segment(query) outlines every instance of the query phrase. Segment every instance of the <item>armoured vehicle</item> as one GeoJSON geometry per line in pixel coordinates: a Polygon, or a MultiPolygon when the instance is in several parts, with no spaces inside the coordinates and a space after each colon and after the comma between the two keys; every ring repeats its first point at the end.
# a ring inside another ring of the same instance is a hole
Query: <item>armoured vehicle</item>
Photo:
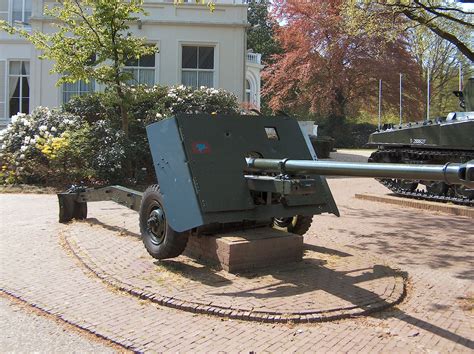
{"type": "Polygon", "coordinates": [[[147,133],[158,183],[151,186],[143,193],[119,186],[110,186],[97,189],[80,187],[73,187],[68,192],[58,194],[60,209],[59,222],[67,222],[74,218],[83,220],[87,215],[87,202],[106,200],[112,200],[139,212],[139,221],[143,242],[150,255],[158,259],[175,257],[184,251],[190,233],[205,235],[229,230],[273,226],[303,235],[308,230],[313,214],[330,213],[338,216],[339,212],[323,175],[336,175],[435,180],[474,187],[474,160],[464,164],[426,165],[352,163],[317,161],[307,134],[303,134],[296,120],[288,117],[214,116],[202,115],[180,115],[147,126],[147,133]]]}
{"type": "MultiPolygon", "coordinates": [[[[368,145],[378,148],[369,158],[369,162],[386,163],[427,164],[443,164],[447,162],[454,162],[463,163],[474,159],[474,78],[470,78],[463,91],[453,91],[460,99],[460,105],[463,111],[449,113],[447,117],[398,125],[386,125],[380,130],[370,135],[368,145]]],[[[470,206],[474,206],[474,189],[463,186],[450,184],[443,181],[435,181],[427,179],[395,179],[379,179],[380,182],[396,194],[407,197],[460,204],[470,206]]]]}

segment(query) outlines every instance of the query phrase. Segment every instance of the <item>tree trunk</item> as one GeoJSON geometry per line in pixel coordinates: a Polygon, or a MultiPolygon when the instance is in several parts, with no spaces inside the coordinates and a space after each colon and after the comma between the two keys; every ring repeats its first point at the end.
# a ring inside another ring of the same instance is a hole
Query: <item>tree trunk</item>
{"type": "MultiPolygon", "coordinates": [[[[125,141],[128,141],[129,137],[129,118],[127,108],[126,97],[119,82],[116,85],[116,92],[119,99],[119,106],[121,117],[121,124],[122,130],[124,134],[125,141]]],[[[126,158],[122,163],[125,178],[132,178],[133,176],[132,164],[130,158],[126,158]]]]}
{"type": "Polygon", "coordinates": [[[342,117],[345,117],[346,113],[345,104],[346,106],[346,100],[342,89],[338,88],[336,88],[334,94],[335,95],[331,110],[331,115],[342,117]]]}
{"type": "Polygon", "coordinates": [[[119,105],[121,117],[122,129],[126,138],[128,138],[129,134],[129,119],[127,109],[125,102],[125,98],[126,98],[120,85],[121,84],[117,84],[116,87],[116,92],[119,99],[120,100],[119,105]]]}

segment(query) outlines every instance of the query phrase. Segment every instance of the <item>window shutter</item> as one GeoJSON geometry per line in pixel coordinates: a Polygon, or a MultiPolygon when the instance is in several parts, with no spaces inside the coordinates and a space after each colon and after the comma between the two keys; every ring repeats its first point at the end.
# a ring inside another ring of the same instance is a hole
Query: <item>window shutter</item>
{"type": "Polygon", "coordinates": [[[6,65],[6,61],[4,60],[0,60],[0,124],[5,123],[6,123],[7,119],[6,108],[6,97],[7,89],[6,85],[7,85],[6,65]]]}

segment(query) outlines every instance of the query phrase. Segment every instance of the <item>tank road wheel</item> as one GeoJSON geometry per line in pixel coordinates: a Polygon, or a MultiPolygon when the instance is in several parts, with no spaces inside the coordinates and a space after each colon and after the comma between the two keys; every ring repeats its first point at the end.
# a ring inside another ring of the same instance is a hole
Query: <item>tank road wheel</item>
{"type": "Polygon", "coordinates": [[[171,229],[167,222],[163,206],[163,200],[158,185],[152,185],[146,189],[143,196],[139,214],[139,221],[142,238],[145,248],[151,256],[157,259],[163,259],[177,257],[184,251],[188,240],[189,232],[177,232],[171,229]]]}
{"type": "Polygon", "coordinates": [[[459,185],[455,185],[454,188],[456,197],[463,198],[471,200],[474,200],[474,189],[469,189],[464,186],[459,185]]]}
{"type": "Polygon", "coordinates": [[[276,229],[296,234],[300,235],[304,235],[309,229],[311,225],[312,221],[312,216],[297,215],[293,217],[283,218],[273,218],[273,227],[276,229]]]}
{"type": "Polygon", "coordinates": [[[442,196],[446,195],[447,191],[448,191],[449,187],[446,183],[442,182],[428,181],[424,181],[423,184],[425,184],[427,192],[434,195],[438,196],[442,196]]]}
{"type": "Polygon", "coordinates": [[[413,192],[417,189],[418,185],[418,182],[413,180],[401,179],[395,179],[395,184],[405,191],[413,192]]]}

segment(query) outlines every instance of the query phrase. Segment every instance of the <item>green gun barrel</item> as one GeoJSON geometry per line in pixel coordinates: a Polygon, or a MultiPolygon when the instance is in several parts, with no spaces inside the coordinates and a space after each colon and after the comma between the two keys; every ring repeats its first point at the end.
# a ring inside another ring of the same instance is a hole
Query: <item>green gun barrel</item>
{"type": "Polygon", "coordinates": [[[383,163],[353,163],[333,161],[322,161],[278,159],[248,158],[246,159],[249,169],[262,171],[301,174],[313,174],[322,175],[345,176],[370,177],[377,178],[393,178],[438,181],[443,181],[449,184],[456,184],[463,185],[469,188],[474,188],[474,159],[464,164],[456,163],[447,163],[444,165],[418,165],[383,163]]]}

